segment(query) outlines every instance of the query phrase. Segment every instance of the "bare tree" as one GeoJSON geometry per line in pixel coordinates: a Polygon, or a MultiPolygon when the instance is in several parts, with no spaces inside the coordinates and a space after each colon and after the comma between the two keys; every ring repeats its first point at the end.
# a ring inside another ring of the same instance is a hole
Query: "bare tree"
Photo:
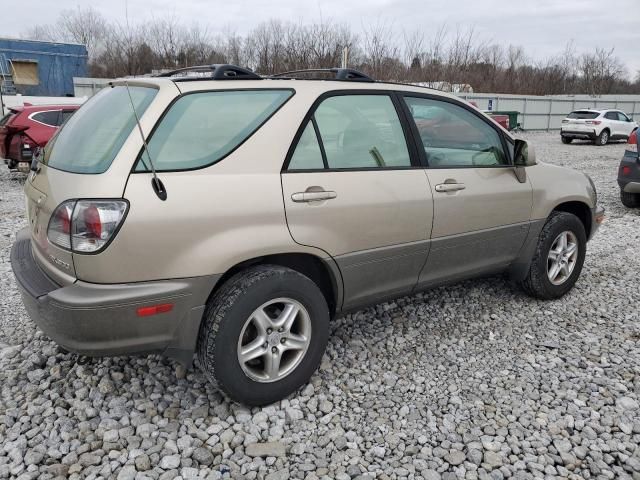
{"type": "Polygon", "coordinates": [[[557,55],[536,62],[528,58],[522,47],[511,45],[506,47],[479,37],[473,27],[465,28],[457,27],[451,36],[443,23],[428,38],[423,30],[403,31],[398,35],[390,22],[381,20],[363,26],[361,35],[355,34],[349,26],[326,20],[309,24],[267,20],[257,25],[245,35],[239,35],[231,27],[212,32],[207,24],[186,26],[173,16],[142,22],[107,22],[89,6],[67,10],[54,25],[36,25],[25,32],[25,37],[42,40],[84,42],[89,47],[89,67],[92,75],[110,77],[147,74],[160,69],[171,69],[192,65],[228,62],[249,67],[265,75],[290,70],[340,66],[342,48],[349,47],[349,65],[382,80],[425,82],[443,86],[449,83],[471,84],[475,91],[540,94],[571,93],[585,92],[591,94],[640,92],[640,71],[635,83],[626,78],[626,72],[613,50],[597,49],[593,52],[579,54],[572,41],[557,55]]]}
{"type": "Polygon", "coordinates": [[[57,27],[63,40],[71,42],[83,44],[86,46],[90,60],[94,58],[104,41],[107,30],[107,23],[102,15],[90,6],[79,7],[79,6],[75,9],[63,10],[57,22],[57,27]]]}

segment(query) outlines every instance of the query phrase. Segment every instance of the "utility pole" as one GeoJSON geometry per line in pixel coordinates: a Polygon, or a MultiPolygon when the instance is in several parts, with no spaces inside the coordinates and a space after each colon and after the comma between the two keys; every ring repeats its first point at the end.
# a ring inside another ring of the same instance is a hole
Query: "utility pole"
{"type": "Polygon", "coordinates": [[[344,46],[342,51],[341,68],[345,69],[348,68],[348,62],[349,48],[348,46],[344,46]]]}

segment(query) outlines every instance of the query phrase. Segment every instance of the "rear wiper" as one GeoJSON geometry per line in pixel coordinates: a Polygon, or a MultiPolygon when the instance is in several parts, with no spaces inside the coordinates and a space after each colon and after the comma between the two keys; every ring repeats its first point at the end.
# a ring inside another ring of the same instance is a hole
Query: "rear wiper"
{"type": "Polygon", "coordinates": [[[141,125],[129,88],[128,82],[125,79],[125,84],[129,98],[131,107],[136,121],[137,127],[141,137],[144,147],[144,152],[146,153],[153,176],[152,181],[152,187],[157,196],[163,201],[167,199],[167,192],[162,182],[157,176],[156,172],[143,131],[141,125]]]}

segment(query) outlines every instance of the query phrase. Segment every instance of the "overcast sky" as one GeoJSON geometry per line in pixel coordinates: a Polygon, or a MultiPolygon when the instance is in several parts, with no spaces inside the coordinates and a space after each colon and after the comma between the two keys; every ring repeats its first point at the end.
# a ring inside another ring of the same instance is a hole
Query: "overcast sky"
{"type": "Polygon", "coordinates": [[[111,20],[123,20],[128,7],[129,19],[142,20],[174,15],[188,24],[195,22],[208,26],[211,31],[223,30],[225,26],[231,26],[239,33],[244,33],[263,20],[272,18],[295,21],[314,22],[322,18],[350,24],[355,31],[360,31],[363,25],[373,22],[389,22],[396,30],[422,28],[429,39],[443,23],[452,31],[458,26],[464,27],[473,26],[481,39],[523,46],[528,56],[539,59],[560,53],[568,41],[573,40],[578,50],[591,50],[598,46],[608,49],[614,47],[616,55],[625,63],[630,78],[640,69],[640,0],[374,0],[231,0],[223,1],[197,0],[28,0],[0,0],[0,36],[18,36],[32,24],[53,23],[63,9],[89,4],[111,20]]]}

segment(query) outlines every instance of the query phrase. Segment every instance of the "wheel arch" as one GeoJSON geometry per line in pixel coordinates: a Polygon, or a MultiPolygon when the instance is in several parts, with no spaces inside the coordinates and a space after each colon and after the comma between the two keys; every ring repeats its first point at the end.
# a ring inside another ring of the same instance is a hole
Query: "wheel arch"
{"type": "Polygon", "coordinates": [[[587,238],[589,240],[593,227],[592,212],[588,204],[580,200],[566,200],[554,206],[545,218],[531,223],[531,231],[517,258],[511,265],[509,269],[509,275],[512,281],[518,282],[525,278],[528,273],[536,246],[538,242],[538,237],[550,215],[556,212],[564,212],[573,214],[580,220],[584,227],[587,238]]]}
{"type": "Polygon", "coordinates": [[[306,276],[316,283],[326,299],[331,318],[340,310],[342,302],[342,278],[338,266],[331,258],[323,259],[310,253],[288,252],[282,253],[265,255],[244,260],[234,265],[225,272],[216,283],[208,297],[207,303],[227,280],[239,272],[248,268],[259,265],[276,265],[286,267],[296,271],[306,276]]]}
{"type": "Polygon", "coordinates": [[[579,218],[584,227],[587,238],[590,238],[593,225],[592,212],[589,206],[585,202],[574,200],[572,201],[566,201],[555,206],[550,214],[556,211],[570,213],[579,218]]]}

